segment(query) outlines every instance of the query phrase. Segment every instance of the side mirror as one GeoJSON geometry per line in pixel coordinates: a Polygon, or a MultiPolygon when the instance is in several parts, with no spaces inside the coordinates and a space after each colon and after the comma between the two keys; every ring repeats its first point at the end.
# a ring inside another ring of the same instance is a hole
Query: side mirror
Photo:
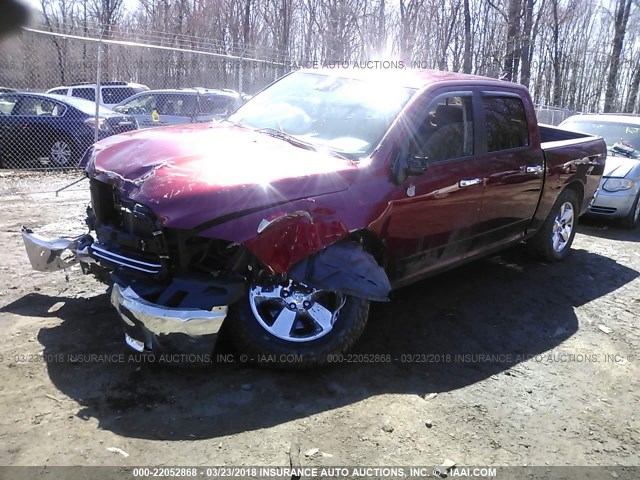
{"type": "Polygon", "coordinates": [[[124,114],[128,114],[130,109],[126,106],[116,106],[114,110],[115,111],[118,113],[124,114]]]}
{"type": "Polygon", "coordinates": [[[401,150],[394,163],[393,170],[397,184],[399,184],[405,181],[410,176],[415,176],[423,174],[428,168],[428,164],[429,160],[428,157],[413,154],[406,150],[401,150]]]}

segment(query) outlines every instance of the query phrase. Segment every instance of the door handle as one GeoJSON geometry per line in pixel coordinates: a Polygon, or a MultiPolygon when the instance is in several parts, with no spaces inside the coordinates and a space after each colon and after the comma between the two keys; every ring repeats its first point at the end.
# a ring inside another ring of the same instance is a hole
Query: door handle
{"type": "Polygon", "coordinates": [[[467,179],[459,180],[459,187],[462,188],[478,185],[482,182],[480,178],[475,178],[473,179],[467,179]]]}
{"type": "Polygon", "coordinates": [[[533,166],[527,166],[525,170],[527,174],[528,173],[537,174],[542,173],[544,169],[543,166],[537,165],[533,166]]]}

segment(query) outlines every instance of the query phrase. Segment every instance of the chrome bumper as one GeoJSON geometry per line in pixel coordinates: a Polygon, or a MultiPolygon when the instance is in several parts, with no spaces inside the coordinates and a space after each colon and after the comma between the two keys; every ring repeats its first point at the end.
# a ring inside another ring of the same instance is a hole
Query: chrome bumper
{"type": "Polygon", "coordinates": [[[120,315],[125,332],[125,339],[128,345],[138,351],[168,351],[184,353],[205,354],[211,354],[213,350],[218,333],[227,314],[227,306],[214,307],[211,311],[196,309],[181,309],[166,307],[149,302],[140,297],[130,286],[124,287],[115,282],[111,294],[111,302],[120,315]]]}
{"type": "Polygon", "coordinates": [[[93,238],[89,234],[84,234],[72,239],[66,239],[62,238],[54,239],[49,239],[34,233],[24,226],[21,233],[28,256],[33,269],[38,271],[47,272],[55,271],[68,268],[80,262],[89,263],[95,262],[88,254],[88,246],[93,242],[93,238]]]}

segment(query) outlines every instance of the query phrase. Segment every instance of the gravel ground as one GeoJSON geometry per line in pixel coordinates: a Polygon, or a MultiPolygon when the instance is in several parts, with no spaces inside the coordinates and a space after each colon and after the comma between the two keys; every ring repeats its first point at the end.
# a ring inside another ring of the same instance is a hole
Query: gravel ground
{"type": "Polygon", "coordinates": [[[640,234],[594,223],[580,226],[572,254],[563,264],[538,264],[517,248],[394,292],[390,303],[373,305],[365,334],[350,357],[329,368],[303,372],[286,372],[219,362],[203,368],[181,368],[153,365],[128,351],[103,285],[75,269],[47,274],[31,271],[19,233],[23,223],[46,235],[73,235],[83,232],[84,209],[88,199],[86,180],[56,195],[55,191],[80,176],[0,172],[0,321],[3,326],[0,349],[0,465],[303,465],[440,465],[448,458],[460,465],[579,465],[640,466],[639,376],[640,234]]]}

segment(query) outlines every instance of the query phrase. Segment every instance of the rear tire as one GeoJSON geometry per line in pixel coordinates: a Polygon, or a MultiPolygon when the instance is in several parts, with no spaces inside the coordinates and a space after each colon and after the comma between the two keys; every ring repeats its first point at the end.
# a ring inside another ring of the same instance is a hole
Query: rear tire
{"type": "Polygon", "coordinates": [[[572,243],[574,239],[578,220],[579,202],[576,192],[572,189],[565,189],[559,196],[542,226],[532,239],[527,241],[527,247],[533,255],[542,260],[552,262],[559,261],[565,258],[570,252],[572,243]]]}
{"type": "Polygon", "coordinates": [[[640,219],[640,191],[636,196],[635,200],[628,215],[623,219],[622,218],[621,224],[624,228],[632,230],[637,227],[640,219]]]}
{"type": "Polygon", "coordinates": [[[277,285],[268,289],[254,284],[250,287],[246,296],[230,308],[228,316],[225,322],[232,342],[241,355],[241,361],[273,368],[309,368],[339,361],[338,355],[343,353],[353,346],[364,330],[367,320],[369,308],[369,301],[360,298],[307,288],[302,285],[291,284],[285,287],[277,285]],[[312,302],[297,310],[288,308],[297,302],[301,305],[308,301],[312,302]],[[281,319],[288,323],[284,328],[276,326],[276,321],[281,319]],[[331,321],[327,323],[327,313],[331,314],[331,321]],[[299,288],[302,294],[295,293],[295,288],[299,288]],[[331,296],[336,298],[331,307],[331,296]],[[325,315],[323,319],[319,318],[318,313],[325,315]],[[314,318],[322,320],[317,322],[314,318]]]}

